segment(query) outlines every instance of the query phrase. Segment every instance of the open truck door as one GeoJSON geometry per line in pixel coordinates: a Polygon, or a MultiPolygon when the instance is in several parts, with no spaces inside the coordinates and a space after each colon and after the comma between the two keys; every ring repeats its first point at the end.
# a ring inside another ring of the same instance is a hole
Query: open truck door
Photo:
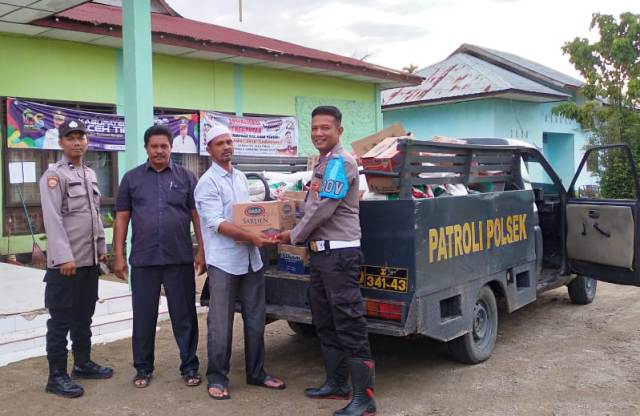
{"type": "Polygon", "coordinates": [[[638,255],[640,246],[638,239],[638,195],[640,195],[636,165],[628,144],[600,146],[588,149],[583,158],[568,190],[566,204],[566,249],[569,268],[575,274],[607,282],[626,285],[640,286],[640,260],[638,255]],[[577,180],[588,165],[604,167],[615,165],[617,169],[623,169],[626,177],[632,181],[631,189],[619,189],[616,195],[602,195],[598,192],[581,192],[576,189],[577,180]],[[614,196],[622,196],[619,200],[614,196]]]}

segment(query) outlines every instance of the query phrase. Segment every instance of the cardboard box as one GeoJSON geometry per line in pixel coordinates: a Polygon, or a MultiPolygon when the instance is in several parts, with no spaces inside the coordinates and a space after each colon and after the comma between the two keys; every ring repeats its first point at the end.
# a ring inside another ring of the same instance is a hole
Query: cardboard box
{"type": "Polygon", "coordinates": [[[277,266],[278,270],[288,273],[297,274],[309,274],[309,252],[307,248],[303,246],[298,246],[282,244],[278,244],[278,262],[277,266]]]}
{"type": "Polygon", "coordinates": [[[368,152],[385,139],[391,137],[396,137],[405,136],[406,132],[400,123],[396,123],[376,133],[353,142],[351,144],[354,156],[363,157],[368,152]]]}
{"type": "Polygon", "coordinates": [[[295,208],[295,212],[296,220],[300,220],[304,215],[304,210],[307,193],[306,191],[287,191],[282,194],[282,199],[287,200],[293,201],[295,208]]]}
{"type": "Polygon", "coordinates": [[[366,174],[366,172],[371,170],[388,172],[397,172],[400,168],[400,166],[403,161],[404,154],[398,150],[397,145],[400,138],[390,137],[385,139],[364,155],[361,160],[365,173],[369,190],[375,193],[395,193],[399,192],[399,187],[392,182],[394,178],[375,176],[366,174]]]}
{"type": "Polygon", "coordinates": [[[261,232],[272,238],[282,231],[292,229],[295,224],[295,205],[293,201],[269,201],[267,202],[258,202],[242,203],[234,205],[232,213],[233,223],[247,231],[257,233],[261,232]]]}

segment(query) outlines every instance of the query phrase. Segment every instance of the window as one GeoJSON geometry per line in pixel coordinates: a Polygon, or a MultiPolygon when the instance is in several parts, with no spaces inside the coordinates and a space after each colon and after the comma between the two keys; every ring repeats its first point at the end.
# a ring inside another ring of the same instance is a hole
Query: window
{"type": "MultiPolygon", "coordinates": [[[[40,195],[38,183],[10,184],[8,177],[8,169],[9,163],[22,162],[35,162],[37,181],[48,168],[50,164],[54,163],[62,157],[62,151],[49,150],[5,149],[5,173],[4,212],[4,226],[3,235],[24,235],[30,233],[28,221],[25,216],[25,206],[30,218],[34,233],[43,233],[44,229],[40,205],[40,195]]],[[[113,221],[111,212],[114,204],[115,198],[117,174],[117,156],[115,152],[97,152],[91,151],[86,154],[86,162],[96,173],[100,190],[102,194],[101,209],[103,222],[105,227],[110,227],[113,221]]]]}

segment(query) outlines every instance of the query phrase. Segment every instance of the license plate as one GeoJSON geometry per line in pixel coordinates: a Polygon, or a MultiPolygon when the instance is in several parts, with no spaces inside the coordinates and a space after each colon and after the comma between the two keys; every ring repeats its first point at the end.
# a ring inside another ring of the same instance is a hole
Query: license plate
{"type": "Polygon", "coordinates": [[[362,266],[359,281],[360,285],[365,288],[391,291],[403,293],[407,293],[408,289],[408,270],[403,268],[371,266],[362,266]]]}

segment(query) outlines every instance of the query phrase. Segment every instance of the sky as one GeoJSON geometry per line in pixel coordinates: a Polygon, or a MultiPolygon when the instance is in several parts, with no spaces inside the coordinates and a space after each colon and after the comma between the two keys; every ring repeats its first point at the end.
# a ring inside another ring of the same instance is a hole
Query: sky
{"type": "Polygon", "coordinates": [[[550,67],[575,77],[580,77],[560,48],[564,43],[576,37],[586,37],[592,40],[597,39],[597,33],[589,30],[592,13],[596,12],[618,16],[625,11],[640,13],[640,0],[319,0],[242,0],[243,10],[242,22],[239,21],[239,0],[168,0],[169,4],[184,17],[241,30],[351,57],[395,69],[401,69],[411,64],[423,68],[444,59],[464,42],[512,53],[550,67]]]}

